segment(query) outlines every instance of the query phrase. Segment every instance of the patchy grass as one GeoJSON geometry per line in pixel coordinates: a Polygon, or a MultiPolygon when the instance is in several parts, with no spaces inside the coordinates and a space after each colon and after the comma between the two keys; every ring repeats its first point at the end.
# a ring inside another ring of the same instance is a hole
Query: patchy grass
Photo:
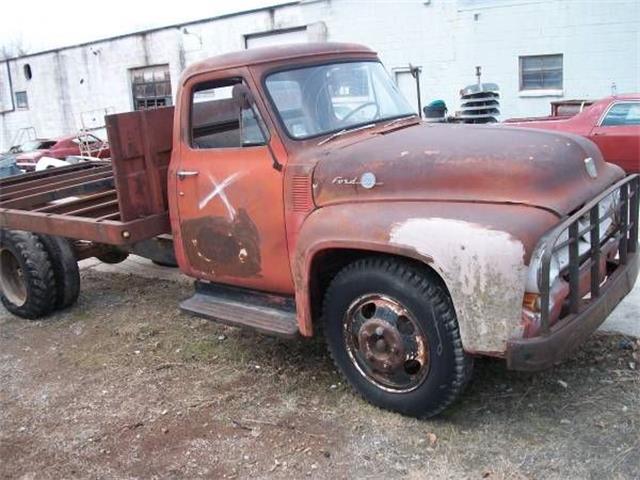
{"type": "Polygon", "coordinates": [[[161,478],[456,478],[636,478],[640,468],[640,375],[629,364],[638,363],[639,344],[620,336],[595,336],[570,360],[546,373],[528,374],[507,371],[502,362],[485,359],[476,361],[474,380],[461,399],[437,419],[418,421],[374,408],[351,393],[333,367],[321,339],[289,342],[227,327],[180,313],[176,304],[191,293],[188,286],[167,282],[151,282],[137,277],[83,272],[83,291],[78,306],[39,322],[28,322],[0,310],[0,478],[156,477],[161,478]]]}

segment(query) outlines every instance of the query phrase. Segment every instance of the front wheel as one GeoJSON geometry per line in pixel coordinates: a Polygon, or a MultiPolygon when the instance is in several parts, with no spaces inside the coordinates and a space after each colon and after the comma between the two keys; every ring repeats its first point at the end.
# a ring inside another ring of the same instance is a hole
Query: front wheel
{"type": "Polygon", "coordinates": [[[466,384],[472,369],[471,359],[463,350],[457,320],[448,294],[430,272],[405,261],[381,257],[359,260],[342,269],[332,281],[325,295],[323,311],[324,330],[329,350],[338,368],[355,390],[369,402],[382,408],[417,417],[430,417],[438,414],[457,398],[466,384]]]}

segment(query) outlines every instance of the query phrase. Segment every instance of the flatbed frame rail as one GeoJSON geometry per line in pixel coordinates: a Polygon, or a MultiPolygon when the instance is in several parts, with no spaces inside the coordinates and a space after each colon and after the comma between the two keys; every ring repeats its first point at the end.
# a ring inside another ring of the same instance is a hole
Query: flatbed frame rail
{"type": "Polygon", "coordinates": [[[66,237],[113,245],[126,245],[170,232],[167,196],[167,170],[171,152],[173,107],[134,112],[107,116],[106,121],[112,158],[111,162],[93,161],[11,177],[0,181],[0,227],[66,237]]]}

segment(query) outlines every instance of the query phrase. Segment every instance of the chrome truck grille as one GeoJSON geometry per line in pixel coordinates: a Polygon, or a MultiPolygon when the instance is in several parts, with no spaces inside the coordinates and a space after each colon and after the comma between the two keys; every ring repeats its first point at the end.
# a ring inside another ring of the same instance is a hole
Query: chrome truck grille
{"type": "Polygon", "coordinates": [[[619,266],[627,264],[629,256],[637,252],[638,246],[638,217],[640,190],[640,175],[630,175],[606,190],[590,201],[542,238],[538,247],[541,253],[540,286],[540,334],[544,335],[550,333],[550,299],[552,262],[560,267],[560,276],[569,282],[569,291],[567,304],[565,309],[569,315],[579,313],[592,301],[599,297],[601,288],[605,285],[611,273],[619,266]],[[617,252],[614,262],[608,262],[602,272],[603,246],[617,243],[617,252]],[[586,295],[580,291],[580,275],[586,269],[590,269],[590,288],[586,295]]]}

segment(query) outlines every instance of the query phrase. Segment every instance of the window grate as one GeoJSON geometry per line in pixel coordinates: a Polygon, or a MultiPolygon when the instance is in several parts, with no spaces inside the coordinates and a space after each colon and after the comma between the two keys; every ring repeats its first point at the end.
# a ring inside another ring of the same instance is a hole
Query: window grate
{"type": "Polygon", "coordinates": [[[131,70],[131,79],[133,102],[133,106],[135,110],[144,110],[168,106],[172,106],[172,95],[170,74],[168,65],[157,66],[140,68],[131,70]]]}
{"type": "Polygon", "coordinates": [[[520,56],[519,68],[520,74],[520,90],[540,90],[549,89],[558,90],[563,88],[563,54],[554,54],[552,55],[520,56]]]}

